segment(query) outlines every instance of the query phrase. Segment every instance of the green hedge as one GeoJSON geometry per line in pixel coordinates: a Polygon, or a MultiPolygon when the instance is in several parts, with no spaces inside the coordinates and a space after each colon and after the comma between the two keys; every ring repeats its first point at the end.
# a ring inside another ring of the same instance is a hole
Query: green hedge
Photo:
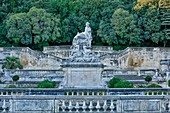
{"type": "Polygon", "coordinates": [[[133,84],[128,81],[120,79],[121,78],[112,78],[109,82],[108,87],[111,88],[133,88],[134,87],[133,84]]]}
{"type": "Polygon", "coordinates": [[[54,88],[56,85],[56,83],[52,81],[46,80],[45,80],[41,82],[36,86],[39,88],[54,88]]]}
{"type": "Polygon", "coordinates": [[[157,84],[152,84],[145,87],[148,88],[161,88],[163,87],[157,84]]]}

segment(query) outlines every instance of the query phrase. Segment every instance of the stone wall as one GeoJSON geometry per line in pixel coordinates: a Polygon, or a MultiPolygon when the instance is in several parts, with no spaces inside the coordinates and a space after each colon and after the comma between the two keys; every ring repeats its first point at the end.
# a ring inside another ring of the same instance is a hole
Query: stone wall
{"type": "MultiPolygon", "coordinates": [[[[166,59],[170,59],[170,48],[164,48],[144,47],[134,47],[126,48],[125,50],[115,51],[110,47],[104,46],[93,46],[92,49],[95,53],[101,60],[105,67],[124,69],[137,69],[148,68],[146,69],[153,68],[161,68],[160,61],[166,59]]],[[[24,68],[31,69],[59,69],[61,64],[62,59],[67,59],[69,56],[71,51],[70,46],[50,46],[48,47],[44,47],[44,48],[43,52],[32,50],[29,48],[13,47],[9,48],[1,47],[0,49],[0,53],[1,59],[5,58],[6,56],[10,56],[14,55],[19,57],[21,61],[24,66],[24,68]]]]}
{"type": "Polygon", "coordinates": [[[23,65],[25,69],[60,69],[60,66],[62,59],[51,55],[49,55],[39,51],[31,50],[30,48],[26,47],[1,47],[0,50],[0,55],[1,59],[3,59],[7,56],[15,56],[19,57],[21,62],[23,65]]]}
{"type": "Polygon", "coordinates": [[[169,112],[169,96],[117,96],[67,96],[50,96],[44,95],[42,96],[36,95],[32,96],[0,96],[1,100],[0,103],[0,107],[2,110],[2,112],[15,113],[64,113],[73,112],[71,113],[80,112],[87,112],[85,113],[91,112],[96,113],[94,112],[107,113],[111,112],[118,113],[130,113],[134,112],[143,113],[145,112],[150,113],[156,113],[169,112]]]}
{"type": "MultiPolygon", "coordinates": [[[[111,47],[103,46],[93,46],[92,49],[92,51],[94,51],[96,55],[102,59],[102,63],[107,67],[111,67],[125,69],[140,69],[144,68],[148,69],[152,68],[160,68],[160,60],[165,59],[170,59],[170,48],[163,48],[145,47],[129,47],[124,50],[116,51],[114,51],[111,47]]],[[[70,46],[53,46],[51,47],[44,47],[44,51],[42,52],[48,53],[54,55],[58,57],[64,58],[68,58],[70,53],[70,46]]]]}
{"type": "Polygon", "coordinates": [[[154,68],[156,69],[157,68],[161,68],[160,61],[160,60],[165,59],[170,59],[170,48],[158,48],[148,47],[144,47],[142,48],[129,48],[129,52],[126,54],[122,56],[124,57],[120,58],[119,57],[119,62],[122,61],[119,65],[121,67],[133,69],[140,69],[145,68],[147,69],[152,68],[150,69],[154,68]]]}

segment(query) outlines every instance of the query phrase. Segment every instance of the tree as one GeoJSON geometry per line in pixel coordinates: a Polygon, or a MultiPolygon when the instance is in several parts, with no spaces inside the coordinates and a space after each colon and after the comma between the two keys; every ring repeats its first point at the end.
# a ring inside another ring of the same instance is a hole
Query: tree
{"type": "Polygon", "coordinates": [[[118,44],[117,40],[117,36],[116,38],[115,33],[111,24],[111,19],[113,14],[117,7],[118,7],[123,4],[120,2],[113,1],[109,1],[108,3],[108,0],[106,4],[104,1],[103,5],[104,5],[103,7],[105,8],[102,8],[101,13],[100,13],[102,17],[100,21],[99,28],[97,31],[97,36],[99,36],[100,37],[102,42],[107,44],[111,46],[111,45],[116,44],[118,44]]]}
{"type": "Polygon", "coordinates": [[[170,5],[169,0],[159,0],[159,7],[165,9],[170,9],[170,5]]]}
{"type": "Polygon", "coordinates": [[[2,68],[11,69],[15,69],[20,68],[18,69],[23,69],[23,67],[21,63],[20,62],[19,58],[14,56],[9,56],[11,57],[6,57],[4,60],[4,65],[3,63],[2,68]]]}
{"type": "Polygon", "coordinates": [[[151,9],[157,8],[158,6],[158,4],[159,0],[137,0],[137,3],[134,7],[135,10],[139,10],[144,7],[149,7],[151,9]]]}
{"type": "Polygon", "coordinates": [[[19,45],[20,43],[27,46],[41,48],[42,45],[47,45],[52,41],[60,43],[61,42],[60,35],[60,23],[59,19],[55,16],[46,12],[44,9],[39,9],[34,7],[30,9],[28,13],[17,13],[10,16],[6,23],[7,23],[8,33],[7,38],[12,41],[13,44],[17,44],[19,45]]]}
{"type": "Polygon", "coordinates": [[[148,84],[151,80],[152,82],[152,77],[150,76],[146,76],[145,79],[146,82],[147,80],[148,84]]]}
{"type": "Polygon", "coordinates": [[[127,11],[121,8],[120,8],[116,10],[113,15],[111,19],[112,24],[113,28],[114,32],[115,31],[117,39],[117,43],[123,45],[127,45],[127,44],[129,45],[140,44],[142,39],[141,38],[141,31],[137,26],[136,24],[137,22],[132,14],[131,14],[127,11]]]}
{"type": "MultiPolygon", "coordinates": [[[[138,26],[141,30],[142,34],[141,32],[142,39],[146,42],[149,42],[149,45],[152,46],[154,45],[152,44],[161,44],[162,42],[163,46],[166,46],[167,43],[170,38],[167,34],[166,31],[161,29],[161,23],[159,10],[155,9],[149,10],[151,9],[146,9],[142,8],[142,9],[137,11],[138,16],[137,20],[138,18],[138,26]]],[[[146,47],[146,43],[145,44],[146,47]]]]}

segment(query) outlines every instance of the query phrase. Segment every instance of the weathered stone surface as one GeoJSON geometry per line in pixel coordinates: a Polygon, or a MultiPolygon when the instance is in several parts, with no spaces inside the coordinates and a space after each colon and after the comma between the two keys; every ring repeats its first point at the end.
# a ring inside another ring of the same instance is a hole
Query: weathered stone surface
{"type": "Polygon", "coordinates": [[[62,69],[66,72],[65,75],[66,80],[65,81],[65,85],[63,86],[68,87],[85,87],[83,88],[88,87],[102,87],[103,84],[102,83],[101,79],[102,65],[100,64],[86,64],[82,65],[81,63],[81,65],[77,64],[78,65],[73,64],[75,65],[66,65],[69,67],[65,67],[62,69]]]}
{"type": "Polygon", "coordinates": [[[160,101],[156,100],[124,100],[123,103],[123,110],[126,111],[160,111],[160,101]]]}
{"type": "Polygon", "coordinates": [[[15,110],[18,111],[53,111],[53,101],[49,100],[16,100],[15,103],[16,107],[15,105],[15,110]]]}

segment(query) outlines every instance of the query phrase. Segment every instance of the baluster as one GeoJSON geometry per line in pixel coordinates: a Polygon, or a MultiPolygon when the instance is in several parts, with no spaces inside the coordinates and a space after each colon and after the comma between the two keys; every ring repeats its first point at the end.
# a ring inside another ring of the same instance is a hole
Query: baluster
{"type": "Polygon", "coordinates": [[[102,95],[103,95],[104,97],[105,93],[104,91],[102,95]]]}
{"type": "Polygon", "coordinates": [[[65,100],[63,100],[62,103],[62,110],[64,113],[66,108],[65,104],[65,100]]]}
{"type": "Polygon", "coordinates": [[[69,107],[68,105],[69,112],[73,112],[72,111],[73,106],[72,108],[72,102],[73,101],[69,100],[69,107]]]}
{"type": "Polygon", "coordinates": [[[154,92],[151,92],[151,95],[154,95],[154,92]]]}
{"type": "Polygon", "coordinates": [[[87,96],[89,96],[89,92],[87,92],[87,96]]]}
{"type": "Polygon", "coordinates": [[[105,113],[107,109],[107,100],[104,100],[104,104],[103,107],[105,113]]]}
{"type": "Polygon", "coordinates": [[[149,92],[146,92],[146,95],[149,95],[149,92]]]}
{"type": "Polygon", "coordinates": [[[164,92],[162,92],[162,95],[164,95],[164,92]]]}
{"type": "Polygon", "coordinates": [[[74,95],[74,92],[72,92],[72,95],[74,95]]]}
{"type": "Polygon", "coordinates": [[[170,98],[169,101],[168,108],[170,112],[170,98]]]}
{"type": "Polygon", "coordinates": [[[93,106],[93,102],[94,101],[90,100],[90,105],[89,106],[90,112],[92,112],[93,106]]]}
{"type": "Polygon", "coordinates": [[[84,92],[82,92],[82,96],[84,96],[84,92]]]}
{"type": "Polygon", "coordinates": [[[79,104],[77,100],[76,103],[76,107],[75,105],[76,112],[79,112],[79,104]]]}
{"type": "Polygon", "coordinates": [[[167,92],[166,95],[169,95],[169,92],[167,92]]]}
{"type": "Polygon", "coordinates": [[[101,101],[97,100],[97,104],[96,107],[98,113],[100,109],[100,102],[101,101]]]}
{"type": "Polygon", "coordinates": [[[86,104],[86,100],[83,100],[83,107],[82,105],[83,112],[85,112],[87,107],[86,104]]]}
{"type": "Polygon", "coordinates": [[[100,94],[100,92],[97,92],[98,97],[100,94]]]}
{"type": "Polygon", "coordinates": [[[111,103],[110,108],[112,112],[115,107],[113,103],[113,100],[111,100],[111,103]]]}
{"type": "Polygon", "coordinates": [[[6,112],[6,107],[7,109],[6,104],[6,102],[4,98],[2,107],[3,111],[1,112],[6,112]]]}
{"type": "Polygon", "coordinates": [[[92,92],[93,97],[94,96],[94,92],[92,92]]]}
{"type": "Polygon", "coordinates": [[[156,95],[159,95],[161,93],[158,91],[156,91],[156,95]]]}

